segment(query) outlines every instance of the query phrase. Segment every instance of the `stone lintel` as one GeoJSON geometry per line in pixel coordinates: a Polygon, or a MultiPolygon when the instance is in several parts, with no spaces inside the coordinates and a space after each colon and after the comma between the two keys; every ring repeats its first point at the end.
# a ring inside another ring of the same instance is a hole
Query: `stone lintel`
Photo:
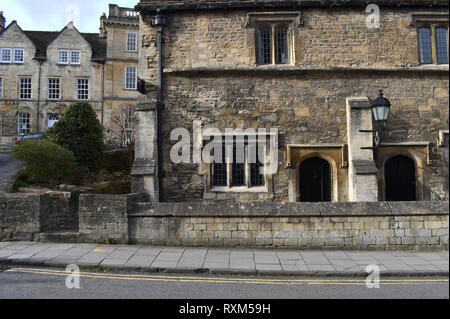
{"type": "Polygon", "coordinates": [[[347,98],[347,101],[351,109],[364,109],[371,108],[370,102],[368,98],[369,97],[349,97],[351,98],[347,98]]]}

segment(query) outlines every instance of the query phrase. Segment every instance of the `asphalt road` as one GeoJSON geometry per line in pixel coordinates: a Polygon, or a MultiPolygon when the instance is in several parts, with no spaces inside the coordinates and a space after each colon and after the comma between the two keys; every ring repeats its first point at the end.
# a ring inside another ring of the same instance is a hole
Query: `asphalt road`
{"type": "Polygon", "coordinates": [[[9,151],[1,151],[0,149],[0,181],[4,179],[6,177],[13,172],[17,165],[17,162],[12,160],[12,153],[9,151]]]}
{"type": "Polygon", "coordinates": [[[131,273],[126,274],[120,273],[90,272],[82,271],[80,278],[80,289],[67,289],[66,282],[68,274],[63,269],[14,267],[8,269],[0,269],[0,299],[33,299],[37,298],[54,299],[101,299],[105,298],[112,299],[260,299],[352,299],[357,298],[361,299],[436,298],[449,298],[449,287],[448,278],[436,277],[406,278],[382,278],[380,288],[367,289],[364,278],[323,278],[301,277],[264,277],[200,275],[182,275],[131,273]]]}

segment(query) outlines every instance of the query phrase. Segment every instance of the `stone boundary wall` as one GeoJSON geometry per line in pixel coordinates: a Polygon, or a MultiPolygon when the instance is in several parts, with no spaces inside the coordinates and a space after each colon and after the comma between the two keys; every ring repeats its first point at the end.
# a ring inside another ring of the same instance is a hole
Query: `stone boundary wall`
{"type": "Polygon", "coordinates": [[[37,241],[40,237],[40,233],[50,231],[60,230],[78,226],[77,211],[70,201],[70,193],[56,192],[52,192],[47,194],[0,193],[0,241],[37,241]]]}
{"type": "Polygon", "coordinates": [[[81,242],[90,243],[129,244],[128,214],[135,210],[138,202],[147,200],[146,195],[133,194],[124,196],[118,195],[101,195],[81,194],[79,200],[79,237],[81,242]]]}
{"type": "Polygon", "coordinates": [[[400,250],[448,250],[449,202],[391,202],[357,203],[254,203],[243,204],[223,203],[136,203],[139,199],[139,195],[120,196],[96,195],[82,195],[80,199],[80,233],[84,242],[188,246],[284,248],[311,249],[400,250]]]}

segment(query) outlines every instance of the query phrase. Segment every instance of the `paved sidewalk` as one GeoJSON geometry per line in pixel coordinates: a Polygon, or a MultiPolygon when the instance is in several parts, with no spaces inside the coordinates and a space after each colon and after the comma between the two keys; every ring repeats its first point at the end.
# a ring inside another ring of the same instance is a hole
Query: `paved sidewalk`
{"type": "Polygon", "coordinates": [[[65,267],[70,264],[125,270],[134,270],[176,272],[201,272],[237,274],[304,275],[366,275],[365,269],[369,264],[374,264],[380,267],[382,275],[443,275],[448,276],[449,268],[449,252],[379,252],[357,251],[311,251],[289,250],[232,249],[161,247],[82,244],[55,244],[24,242],[0,242],[0,264],[65,267]]]}

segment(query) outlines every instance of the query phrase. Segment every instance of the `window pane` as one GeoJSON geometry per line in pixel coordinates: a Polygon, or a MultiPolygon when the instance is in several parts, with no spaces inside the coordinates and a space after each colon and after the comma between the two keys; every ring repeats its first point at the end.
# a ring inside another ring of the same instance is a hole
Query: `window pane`
{"type": "Polygon", "coordinates": [[[77,90],[77,99],[80,100],[88,100],[89,98],[89,80],[87,79],[78,79],[77,90]]]}
{"type": "Polygon", "coordinates": [[[31,99],[32,89],[32,87],[31,78],[21,78],[20,81],[20,87],[19,98],[22,99],[31,99]]]}
{"type": "Polygon", "coordinates": [[[272,62],[272,58],[271,37],[271,33],[270,29],[266,28],[259,30],[259,63],[262,64],[271,64],[272,62]]]}
{"type": "Polygon", "coordinates": [[[285,64],[289,63],[289,46],[288,33],[288,29],[286,28],[279,28],[276,32],[276,63],[279,64],[285,64]]]}
{"type": "Polygon", "coordinates": [[[17,63],[23,63],[24,61],[24,50],[22,49],[14,49],[14,62],[17,63]]]}
{"type": "Polygon", "coordinates": [[[130,131],[134,129],[134,111],[132,107],[128,106],[125,107],[125,111],[124,124],[125,130],[130,131]]]}
{"type": "Polygon", "coordinates": [[[436,37],[437,55],[438,63],[441,64],[445,64],[449,63],[448,58],[448,40],[447,29],[442,27],[436,29],[436,37]]]}
{"type": "MultiPolygon", "coordinates": [[[[232,175],[232,186],[245,186],[245,163],[246,162],[242,163],[242,158],[237,157],[238,148],[236,142],[233,146],[233,152],[232,175]]],[[[244,150],[240,150],[241,153],[244,150]]]]}
{"type": "Polygon", "coordinates": [[[24,135],[30,132],[30,113],[19,113],[18,116],[17,120],[18,128],[18,134],[20,135],[24,135]]]}
{"type": "Polygon", "coordinates": [[[128,33],[127,36],[127,50],[130,51],[137,51],[137,34],[135,33],[128,33]]]}
{"type": "Polygon", "coordinates": [[[431,42],[431,33],[429,28],[420,28],[419,30],[419,34],[420,56],[420,62],[425,64],[429,64],[432,63],[431,42]]]}
{"type": "MultiPolygon", "coordinates": [[[[223,142],[222,146],[221,163],[212,162],[212,185],[215,186],[227,186],[227,166],[225,158],[225,146],[223,142]]],[[[212,156],[215,154],[211,154],[212,156]]]]}
{"type": "Polygon", "coordinates": [[[58,63],[63,64],[68,64],[68,50],[59,50],[58,53],[58,63]]]}
{"type": "Polygon", "coordinates": [[[1,49],[1,62],[9,62],[7,63],[11,62],[11,49],[1,49]]]}
{"type": "Polygon", "coordinates": [[[60,79],[56,78],[52,78],[54,79],[49,79],[48,84],[48,98],[51,99],[59,99],[60,97],[60,79]]]}
{"type": "Polygon", "coordinates": [[[261,163],[260,159],[259,152],[264,152],[264,149],[262,150],[259,149],[259,145],[258,143],[254,143],[254,145],[249,144],[249,152],[250,174],[250,186],[252,187],[263,186],[265,185],[264,174],[261,173],[261,169],[265,165],[261,163]]]}
{"type": "Polygon", "coordinates": [[[125,84],[126,89],[136,89],[137,83],[137,72],[136,67],[127,67],[126,70],[126,86],[125,84]]]}
{"type": "Polygon", "coordinates": [[[53,113],[49,113],[48,116],[47,128],[50,128],[54,126],[59,120],[59,114],[53,113]]]}
{"type": "Polygon", "coordinates": [[[75,51],[71,51],[71,64],[80,64],[81,62],[81,52],[78,50],[73,50],[75,51]]]}

